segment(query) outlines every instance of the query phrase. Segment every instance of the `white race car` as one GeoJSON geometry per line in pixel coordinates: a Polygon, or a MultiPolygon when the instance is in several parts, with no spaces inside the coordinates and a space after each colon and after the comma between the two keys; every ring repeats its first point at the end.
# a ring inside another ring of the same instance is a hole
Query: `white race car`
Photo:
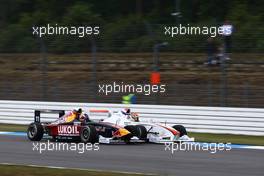
{"type": "Polygon", "coordinates": [[[117,112],[112,112],[108,111],[109,114],[108,117],[102,120],[104,122],[110,123],[121,126],[125,128],[140,139],[148,142],[157,143],[175,142],[179,142],[194,141],[194,138],[191,138],[187,136],[187,132],[184,126],[180,125],[168,126],[166,124],[156,123],[143,122],[139,121],[139,118],[137,113],[130,112],[130,109],[124,109],[124,110],[117,112]]]}

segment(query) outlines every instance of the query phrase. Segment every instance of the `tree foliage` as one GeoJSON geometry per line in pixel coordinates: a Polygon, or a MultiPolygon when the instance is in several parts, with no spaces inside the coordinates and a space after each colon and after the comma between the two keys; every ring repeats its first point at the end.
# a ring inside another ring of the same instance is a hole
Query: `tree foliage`
{"type": "Polygon", "coordinates": [[[178,0],[180,7],[181,17],[178,19],[170,13],[175,12],[176,1],[160,0],[146,1],[148,0],[88,0],[44,0],[0,0],[0,52],[39,52],[39,42],[37,38],[32,35],[32,26],[37,26],[50,24],[54,24],[70,26],[100,26],[100,36],[94,39],[88,37],[83,39],[66,36],[48,36],[44,40],[50,52],[85,52],[89,50],[91,40],[95,40],[99,49],[103,51],[118,51],[122,52],[131,51],[151,51],[155,43],[165,41],[169,42],[168,50],[187,52],[203,52],[204,48],[205,37],[199,36],[168,38],[163,35],[163,25],[176,25],[175,22],[179,20],[181,24],[202,25],[221,25],[225,20],[229,20],[235,26],[234,41],[234,51],[241,52],[262,52],[264,49],[264,40],[263,36],[264,28],[263,24],[264,18],[264,2],[256,0],[178,0]]]}

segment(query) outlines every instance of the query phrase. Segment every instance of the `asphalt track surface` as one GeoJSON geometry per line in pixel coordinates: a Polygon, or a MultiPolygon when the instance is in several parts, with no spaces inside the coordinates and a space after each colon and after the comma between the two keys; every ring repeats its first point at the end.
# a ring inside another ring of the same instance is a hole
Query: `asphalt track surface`
{"type": "Polygon", "coordinates": [[[160,175],[175,175],[186,176],[190,175],[201,176],[221,176],[225,175],[232,176],[240,176],[244,175],[251,176],[264,175],[264,150],[233,149],[230,151],[219,151],[213,154],[207,151],[193,151],[191,152],[177,151],[173,154],[165,149],[164,145],[148,144],[122,145],[100,145],[99,151],[86,151],[85,153],[81,154],[75,151],[47,151],[40,154],[39,151],[33,151],[33,146],[32,142],[28,141],[26,137],[22,136],[0,136],[0,163],[7,163],[29,165],[51,166],[77,168],[105,170],[146,173],[152,173],[160,175]]]}

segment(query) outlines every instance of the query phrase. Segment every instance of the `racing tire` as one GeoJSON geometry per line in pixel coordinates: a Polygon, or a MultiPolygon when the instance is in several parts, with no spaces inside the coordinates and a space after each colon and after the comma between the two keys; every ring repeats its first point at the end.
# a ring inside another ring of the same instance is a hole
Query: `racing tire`
{"type": "Polygon", "coordinates": [[[146,139],[147,135],[147,131],[145,127],[141,125],[128,125],[123,128],[127,129],[132,135],[133,136],[135,136],[139,138],[140,139],[146,139]]]}
{"type": "Polygon", "coordinates": [[[141,139],[145,140],[147,137],[147,128],[146,130],[145,126],[141,125],[136,125],[138,133],[137,137],[140,139],[141,139]]]}
{"type": "Polygon", "coordinates": [[[90,142],[91,143],[93,144],[99,141],[99,136],[97,132],[95,127],[91,125],[86,125],[88,126],[83,127],[80,133],[80,136],[81,142],[86,143],[90,142]]]}
{"type": "Polygon", "coordinates": [[[27,131],[27,135],[29,139],[29,140],[34,141],[39,141],[43,138],[44,130],[43,126],[39,123],[34,123],[36,122],[32,123],[31,123],[28,128],[27,131]]]}
{"type": "Polygon", "coordinates": [[[128,125],[124,127],[124,128],[130,132],[130,134],[123,137],[124,142],[127,144],[131,144],[130,140],[133,136],[137,136],[137,130],[136,126],[132,125],[128,125]]]}
{"type": "Polygon", "coordinates": [[[183,135],[187,135],[187,132],[185,127],[181,125],[174,125],[173,128],[179,132],[180,132],[180,137],[185,136],[183,135]]]}
{"type": "Polygon", "coordinates": [[[128,125],[124,127],[125,129],[129,131],[132,135],[133,136],[137,136],[138,135],[138,131],[136,126],[132,125],[128,125]]]}

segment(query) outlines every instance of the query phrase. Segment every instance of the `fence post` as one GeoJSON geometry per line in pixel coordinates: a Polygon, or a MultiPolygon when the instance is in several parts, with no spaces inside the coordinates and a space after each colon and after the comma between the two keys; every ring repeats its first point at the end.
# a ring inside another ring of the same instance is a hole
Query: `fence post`
{"type": "Polygon", "coordinates": [[[221,71],[221,101],[220,103],[222,107],[228,106],[227,105],[227,74],[226,67],[225,58],[223,57],[221,57],[221,65],[220,63],[221,71]]]}
{"type": "Polygon", "coordinates": [[[96,46],[95,39],[92,39],[91,44],[92,44],[91,48],[92,52],[92,78],[93,96],[94,102],[97,102],[97,60],[96,56],[97,50],[96,46]]]}
{"type": "Polygon", "coordinates": [[[248,107],[248,100],[249,96],[249,92],[248,88],[249,90],[248,83],[246,82],[245,81],[243,85],[244,91],[243,90],[244,95],[243,98],[244,96],[244,103],[245,107],[248,107]]]}
{"type": "Polygon", "coordinates": [[[46,81],[47,77],[47,60],[46,56],[47,52],[45,44],[43,40],[44,39],[39,37],[41,48],[40,46],[41,54],[41,63],[42,79],[42,99],[45,100],[47,99],[47,79],[46,81]]]}

